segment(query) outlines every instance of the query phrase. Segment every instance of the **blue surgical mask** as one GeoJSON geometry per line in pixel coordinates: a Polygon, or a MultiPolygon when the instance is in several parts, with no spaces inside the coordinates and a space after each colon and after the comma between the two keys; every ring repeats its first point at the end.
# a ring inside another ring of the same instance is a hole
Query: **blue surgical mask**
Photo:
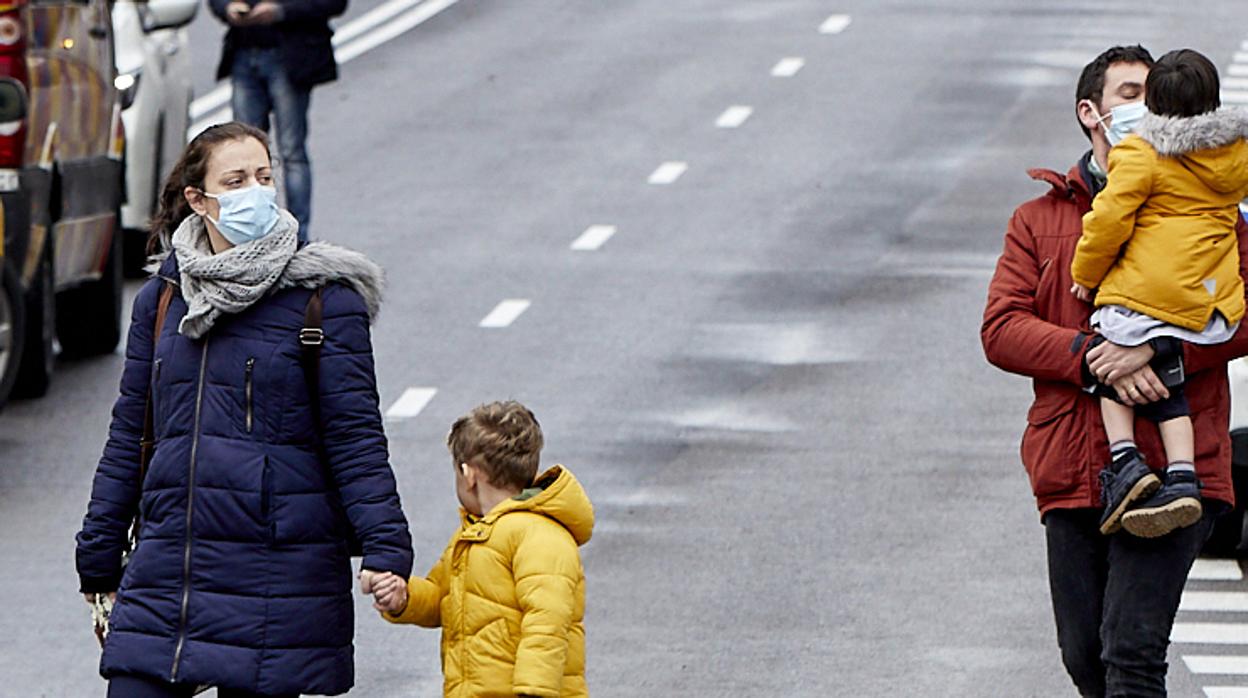
{"type": "Polygon", "coordinates": [[[1111,146],[1115,146],[1131,133],[1138,122],[1149,112],[1143,100],[1119,105],[1112,108],[1108,115],[1097,114],[1097,120],[1105,129],[1105,134],[1111,146]],[[1104,121],[1107,117],[1111,119],[1109,126],[1105,128],[1104,121]]]}
{"type": "Polygon", "coordinates": [[[234,245],[241,245],[264,237],[273,230],[281,216],[276,201],[276,188],[256,185],[245,189],[232,190],[218,195],[200,191],[203,195],[217,200],[220,205],[219,221],[206,216],[216,227],[223,237],[234,245]]]}

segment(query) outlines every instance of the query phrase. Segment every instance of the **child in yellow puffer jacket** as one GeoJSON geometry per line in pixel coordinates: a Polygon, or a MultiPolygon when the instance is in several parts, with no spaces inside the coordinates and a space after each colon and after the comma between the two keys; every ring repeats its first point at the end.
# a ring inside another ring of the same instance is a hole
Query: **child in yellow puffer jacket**
{"type": "Polygon", "coordinates": [[[1155,353],[1151,364],[1170,396],[1149,404],[1132,384],[1114,388],[1098,383],[1093,391],[1101,397],[1102,414],[1111,452],[1110,463],[1100,475],[1104,508],[1100,531],[1108,535],[1122,528],[1137,536],[1157,537],[1200,520],[1203,510],[1195,472],[1192,422],[1183,388],[1182,343],[1215,344],[1230,340],[1244,314],[1244,293],[1236,235],[1239,202],[1248,195],[1248,115],[1237,110],[1219,110],[1220,92],[1216,68],[1202,55],[1189,49],[1166,53],[1150,70],[1145,87],[1148,115],[1109,152],[1107,181],[1083,221],[1083,231],[1071,266],[1074,294],[1087,302],[1097,288],[1091,324],[1099,336],[1092,341],[1133,347],[1148,343],[1155,353]],[[1135,414],[1158,423],[1168,463],[1161,480],[1153,473],[1134,446],[1135,414]]]}
{"type": "Polygon", "coordinates": [[[387,621],[442,628],[441,651],[445,696],[460,698],[512,698],[516,696],[586,696],[584,632],[584,578],[578,548],[591,538],[594,508],[572,472],[558,465],[537,477],[543,435],[534,414],[518,402],[498,402],[480,406],[454,423],[447,440],[453,458],[457,495],[462,506],[460,527],[426,578],[403,579],[391,573],[371,574],[363,586],[374,594],[376,607],[387,621]]]}

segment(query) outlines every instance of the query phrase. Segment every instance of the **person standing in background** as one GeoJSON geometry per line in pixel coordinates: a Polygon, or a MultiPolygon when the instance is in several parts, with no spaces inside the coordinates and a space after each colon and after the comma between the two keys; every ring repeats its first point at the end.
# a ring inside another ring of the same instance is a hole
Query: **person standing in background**
{"type": "Polygon", "coordinates": [[[312,183],[310,164],[306,146],[310,98],[312,87],[337,79],[337,67],[331,42],[330,18],[340,15],[346,10],[348,0],[208,0],[212,13],[228,25],[217,75],[218,79],[231,78],[233,119],[267,132],[270,128],[270,113],[276,127],[277,154],[283,176],[287,207],[299,222],[299,241],[309,240],[312,183]]]}

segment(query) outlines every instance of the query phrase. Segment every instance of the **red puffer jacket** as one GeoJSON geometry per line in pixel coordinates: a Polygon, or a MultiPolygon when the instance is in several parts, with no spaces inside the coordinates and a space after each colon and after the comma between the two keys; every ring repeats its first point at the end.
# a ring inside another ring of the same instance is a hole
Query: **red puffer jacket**
{"type": "MultiPolygon", "coordinates": [[[[1029,170],[1031,177],[1051,185],[1051,191],[1018,207],[1009,223],[1003,251],[991,282],[980,336],[988,362],[1004,370],[1033,378],[1034,395],[1021,445],[1021,456],[1042,514],[1053,508],[1099,507],[1098,474],[1108,460],[1108,448],[1097,399],[1082,391],[1082,359],[1088,334],[1091,305],[1072,296],[1071,262],[1082,228],[1082,217],[1090,208],[1092,195],[1077,165],[1064,177],[1050,170],[1029,170]]],[[[1185,346],[1188,397],[1196,436],[1196,466],[1205,497],[1234,504],[1230,470],[1229,391],[1224,363],[1248,352],[1248,323],[1244,323],[1231,341],[1216,346],[1185,346]]],[[[1137,419],[1136,440],[1149,463],[1158,468],[1166,462],[1156,425],[1137,419]]],[[[1248,278],[1248,227],[1241,218],[1237,226],[1241,276],[1248,278]]]]}

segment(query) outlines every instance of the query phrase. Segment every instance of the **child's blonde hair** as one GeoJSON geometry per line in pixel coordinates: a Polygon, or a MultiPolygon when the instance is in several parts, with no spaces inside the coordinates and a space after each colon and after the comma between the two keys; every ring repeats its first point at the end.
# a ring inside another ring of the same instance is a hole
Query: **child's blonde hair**
{"type": "Polygon", "coordinates": [[[540,426],[534,415],[527,407],[516,401],[502,401],[480,405],[454,423],[447,438],[447,444],[456,464],[469,463],[484,470],[491,483],[496,486],[523,489],[531,485],[537,473],[544,440],[540,426]]]}

